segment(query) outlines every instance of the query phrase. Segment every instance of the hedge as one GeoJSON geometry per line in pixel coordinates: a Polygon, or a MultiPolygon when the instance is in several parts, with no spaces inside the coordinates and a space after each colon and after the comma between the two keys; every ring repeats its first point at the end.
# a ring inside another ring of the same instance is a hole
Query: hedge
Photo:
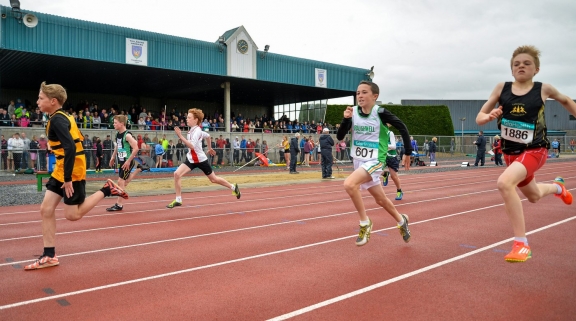
{"type": "MultiPolygon", "coordinates": [[[[425,135],[450,136],[454,136],[454,128],[449,110],[447,106],[414,106],[392,105],[381,106],[389,110],[405,123],[411,135],[425,135]]],[[[340,124],[343,117],[343,113],[348,105],[328,105],[325,121],[331,124],[340,124]]],[[[400,133],[397,129],[392,128],[396,135],[400,133]]]]}

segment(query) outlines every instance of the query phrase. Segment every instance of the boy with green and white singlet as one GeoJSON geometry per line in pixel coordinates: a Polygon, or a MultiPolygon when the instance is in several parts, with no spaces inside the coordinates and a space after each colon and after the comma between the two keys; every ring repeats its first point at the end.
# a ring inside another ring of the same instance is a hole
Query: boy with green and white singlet
{"type": "MultiPolygon", "coordinates": [[[[378,204],[384,208],[395,220],[405,243],[409,241],[411,236],[408,226],[409,221],[407,215],[399,213],[392,202],[387,198],[380,182],[380,177],[388,155],[389,131],[386,123],[390,124],[399,130],[404,141],[410,141],[410,136],[404,123],[389,111],[375,103],[379,95],[379,87],[373,82],[363,81],[359,84],[356,94],[358,105],[353,107],[349,106],[344,112],[344,117],[336,137],[340,142],[352,128],[352,134],[350,154],[354,162],[354,172],[344,181],[344,186],[360,216],[360,228],[359,235],[356,241],[356,245],[361,246],[368,243],[373,224],[367,215],[361,194],[360,189],[368,190],[378,204]]],[[[402,162],[407,171],[410,164],[411,146],[406,146],[402,162]]]]}

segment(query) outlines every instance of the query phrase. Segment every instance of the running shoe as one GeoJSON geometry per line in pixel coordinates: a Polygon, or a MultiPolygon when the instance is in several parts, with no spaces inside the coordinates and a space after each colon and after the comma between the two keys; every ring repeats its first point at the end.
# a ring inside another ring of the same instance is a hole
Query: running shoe
{"type": "Polygon", "coordinates": [[[238,184],[234,184],[234,192],[233,190],[232,195],[236,196],[237,199],[240,199],[241,195],[241,194],[238,184]]]}
{"type": "Polygon", "coordinates": [[[388,180],[390,175],[388,171],[384,171],[382,175],[383,177],[383,186],[387,186],[388,184],[388,180]]]}
{"type": "Polygon", "coordinates": [[[56,255],[52,258],[48,256],[41,256],[33,263],[24,267],[25,270],[33,270],[45,268],[59,265],[59,261],[56,255]]]}
{"type": "Polygon", "coordinates": [[[572,204],[573,198],[572,194],[566,189],[564,185],[565,183],[562,177],[556,177],[553,183],[561,187],[562,191],[561,194],[555,194],[555,196],[561,199],[564,203],[568,205],[572,204]]]}
{"type": "Polygon", "coordinates": [[[356,240],[356,245],[359,246],[365,245],[369,241],[370,237],[371,229],[372,231],[373,224],[371,220],[369,220],[369,224],[365,226],[360,225],[360,229],[359,234],[356,240]]]}
{"type": "Polygon", "coordinates": [[[106,209],[106,211],[119,211],[123,210],[123,206],[119,206],[118,204],[115,204],[111,207],[106,209]]]}
{"type": "Polygon", "coordinates": [[[395,200],[402,200],[403,196],[403,192],[399,191],[397,191],[396,195],[395,200]]]}
{"type": "Polygon", "coordinates": [[[403,240],[407,243],[410,241],[411,235],[410,231],[408,227],[409,219],[407,215],[403,214],[400,215],[404,218],[404,223],[401,225],[397,225],[398,230],[399,228],[400,233],[402,236],[403,240]]]}
{"type": "Polygon", "coordinates": [[[103,188],[106,189],[107,187],[110,191],[110,196],[116,196],[121,197],[125,199],[128,199],[129,197],[127,193],[114,182],[110,179],[108,179],[103,188]]]}
{"type": "Polygon", "coordinates": [[[519,262],[524,262],[528,259],[532,257],[532,255],[530,247],[522,242],[516,241],[514,241],[512,251],[504,257],[505,260],[512,263],[519,262]]]}
{"type": "Polygon", "coordinates": [[[173,201],[165,207],[169,208],[173,208],[177,206],[182,206],[182,203],[175,200],[173,201]]]}

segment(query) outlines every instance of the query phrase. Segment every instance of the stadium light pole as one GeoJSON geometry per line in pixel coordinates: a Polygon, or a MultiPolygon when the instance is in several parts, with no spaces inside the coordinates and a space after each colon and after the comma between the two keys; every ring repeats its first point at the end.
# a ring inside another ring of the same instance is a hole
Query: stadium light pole
{"type": "Polygon", "coordinates": [[[464,127],[464,121],[467,119],[464,117],[462,118],[460,118],[461,124],[461,152],[463,152],[464,138],[463,139],[464,135],[463,131],[464,127]]]}

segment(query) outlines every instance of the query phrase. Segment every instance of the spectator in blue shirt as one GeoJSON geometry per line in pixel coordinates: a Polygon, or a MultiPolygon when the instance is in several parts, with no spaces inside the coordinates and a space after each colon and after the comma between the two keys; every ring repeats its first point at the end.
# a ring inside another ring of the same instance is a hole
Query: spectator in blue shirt
{"type": "Polygon", "coordinates": [[[241,152],[240,162],[242,162],[244,160],[249,161],[246,152],[246,147],[247,142],[244,136],[241,136],[240,146],[241,152]]]}

